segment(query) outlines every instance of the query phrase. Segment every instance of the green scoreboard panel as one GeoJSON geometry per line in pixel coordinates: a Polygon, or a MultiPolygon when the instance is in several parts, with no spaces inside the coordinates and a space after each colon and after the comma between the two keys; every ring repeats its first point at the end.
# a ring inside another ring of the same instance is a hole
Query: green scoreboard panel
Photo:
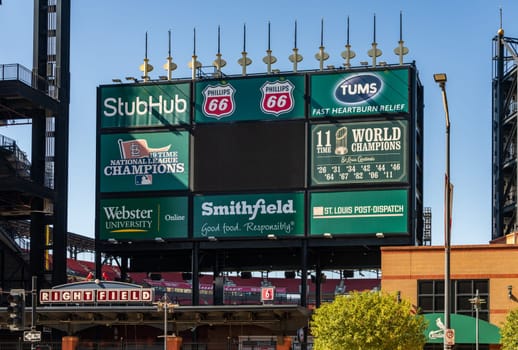
{"type": "Polygon", "coordinates": [[[188,233],[188,197],[153,197],[151,198],[128,198],[104,199],[100,201],[99,215],[100,217],[100,239],[107,239],[111,238],[119,240],[124,239],[133,241],[138,240],[152,240],[158,237],[163,238],[186,238],[188,233]]]}
{"type": "Polygon", "coordinates": [[[191,97],[190,83],[180,83],[178,84],[157,84],[135,85],[118,85],[106,86],[99,89],[99,102],[100,123],[102,128],[141,128],[157,126],[167,126],[187,124],[190,123],[191,97]]]}
{"type": "Polygon", "coordinates": [[[236,78],[222,80],[216,80],[200,81],[195,83],[195,123],[209,123],[220,122],[225,123],[239,121],[264,120],[301,119],[305,117],[305,75],[274,75],[276,76],[236,78]]]}
{"type": "Polygon", "coordinates": [[[408,191],[403,189],[388,190],[351,191],[337,192],[326,192],[310,193],[310,235],[321,235],[325,233],[351,235],[373,234],[381,233],[385,235],[394,234],[407,234],[409,209],[408,204],[408,191]]]}
{"type": "Polygon", "coordinates": [[[189,182],[189,133],[185,131],[175,132],[130,133],[116,134],[101,134],[101,148],[99,172],[101,192],[122,192],[168,190],[184,190],[188,188],[189,182]]]}
{"type": "Polygon", "coordinates": [[[312,124],[311,129],[311,186],[334,184],[352,184],[398,182],[406,182],[408,178],[408,135],[407,128],[408,122],[404,120],[396,120],[392,121],[356,122],[325,124],[312,124]]]}
{"type": "Polygon", "coordinates": [[[388,69],[384,70],[326,74],[313,74],[310,78],[310,107],[309,116],[313,118],[334,117],[346,117],[401,114],[409,112],[409,71],[406,67],[401,69],[388,69]]]}
{"type": "Polygon", "coordinates": [[[289,193],[243,194],[208,196],[194,196],[194,238],[206,238],[211,236],[219,238],[232,237],[246,237],[250,238],[265,237],[269,235],[282,236],[304,236],[304,192],[299,192],[289,193]]]}

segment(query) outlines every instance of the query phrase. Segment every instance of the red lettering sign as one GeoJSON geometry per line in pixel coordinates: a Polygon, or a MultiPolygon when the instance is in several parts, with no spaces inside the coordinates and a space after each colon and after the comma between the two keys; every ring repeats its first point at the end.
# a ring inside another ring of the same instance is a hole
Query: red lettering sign
{"type": "Polygon", "coordinates": [[[95,302],[102,303],[113,303],[144,302],[148,303],[153,301],[153,290],[150,288],[144,288],[142,289],[94,289],[90,290],[78,289],[66,289],[62,290],[46,289],[42,289],[39,294],[40,303],[44,304],[59,303],[91,303],[95,302]]]}

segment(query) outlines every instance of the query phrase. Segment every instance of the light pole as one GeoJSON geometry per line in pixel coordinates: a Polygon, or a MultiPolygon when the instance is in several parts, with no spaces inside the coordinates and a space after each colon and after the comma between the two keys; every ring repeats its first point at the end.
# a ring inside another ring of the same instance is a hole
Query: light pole
{"type": "Polygon", "coordinates": [[[163,350],[167,350],[167,335],[168,331],[167,328],[168,316],[168,312],[170,312],[173,310],[174,304],[170,302],[166,293],[165,292],[163,298],[159,301],[157,303],[157,310],[159,311],[163,311],[164,315],[163,323],[164,329],[164,335],[163,350]]]}
{"type": "Polygon", "coordinates": [[[479,350],[479,310],[481,306],[481,304],[485,304],[486,300],[482,298],[481,299],[479,295],[479,291],[477,288],[476,293],[476,294],[474,298],[469,299],[470,303],[474,306],[476,315],[476,350],[479,350]]]}
{"type": "MultiPolygon", "coordinates": [[[[447,77],[445,73],[434,74],[434,79],[439,85],[441,89],[445,113],[446,135],[446,167],[445,180],[444,227],[445,236],[444,240],[445,252],[444,294],[444,312],[445,326],[446,330],[450,329],[450,316],[451,312],[450,307],[450,292],[451,288],[450,267],[451,223],[451,194],[450,171],[450,123],[448,105],[445,84],[446,86],[447,77]]],[[[450,347],[447,343],[444,337],[444,349],[450,349],[450,347]]]]}

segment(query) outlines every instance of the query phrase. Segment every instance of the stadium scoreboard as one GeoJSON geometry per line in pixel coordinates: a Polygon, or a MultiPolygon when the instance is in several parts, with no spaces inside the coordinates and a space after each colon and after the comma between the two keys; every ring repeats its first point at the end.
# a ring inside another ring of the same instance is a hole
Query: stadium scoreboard
{"type": "Polygon", "coordinates": [[[320,236],[325,233],[354,236],[373,235],[381,230],[386,235],[406,235],[412,244],[416,230],[412,217],[416,209],[417,193],[422,193],[422,174],[418,168],[422,155],[420,109],[417,72],[413,64],[391,67],[277,74],[99,86],[97,97],[97,137],[96,238],[104,240],[202,239],[209,237],[260,238],[272,234],[279,236],[320,236]]]}

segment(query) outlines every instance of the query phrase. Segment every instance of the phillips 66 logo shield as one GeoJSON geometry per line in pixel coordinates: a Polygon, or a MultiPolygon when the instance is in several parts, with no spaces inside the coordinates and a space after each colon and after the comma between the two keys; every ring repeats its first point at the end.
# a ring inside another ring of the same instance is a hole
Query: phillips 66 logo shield
{"type": "Polygon", "coordinates": [[[235,109],[234,95],[236,91],[233,86],[229,84],[223,85],[215,85],[217,86],[208,85],[202,92],[204,97],[203,106],[203,112],[207,117],[219,119],[232,115],[235,109]]]}
{"type": "Polygon", "coordinates": [[[261,88],[262,96],[261,105],[261,109],[264,113],[273,114],[277,116],[281,114],[286,113],[292,110],[294,106],[294,100],[293,95],[294,85],[289,80],[281,81],[278,80],[274,82],[265,82],[261,88]]]}

